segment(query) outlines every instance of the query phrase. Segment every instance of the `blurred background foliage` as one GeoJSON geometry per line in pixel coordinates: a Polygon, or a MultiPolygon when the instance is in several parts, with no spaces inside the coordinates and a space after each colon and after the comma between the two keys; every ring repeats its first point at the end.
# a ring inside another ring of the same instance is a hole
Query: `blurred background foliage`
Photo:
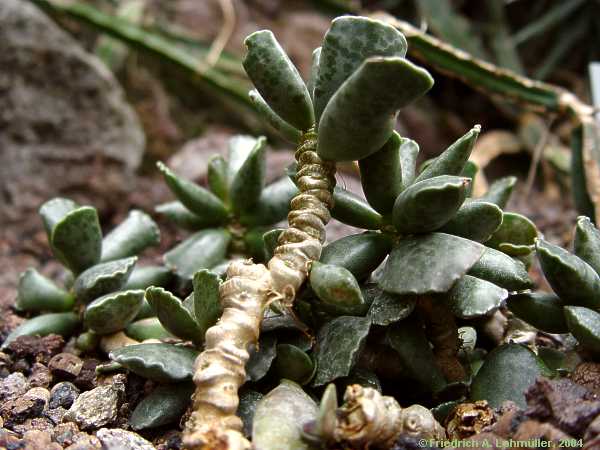
{"type": "MultiPolygon", "coordinates": [[[[408,54],[434,70],[436,85],[427,97],[400,114],[397,130],[421,143],[422,159],[429,158],[475,123],[481,123],[484,131],[474,155],[480,167],[479,187],[484,190],[486,180],[514,172],[523,179],[514,206],[536,219],[559,227],[575,214],[568,194],[572,186],[585,194],[578,202],[579,210],[593,216],[593,177],[584,175],[597,170],[598,148],[590,148],[589,132],[579,140],[570,138],[582,123],[580,113],[591,116],[588,65],[599,58],[600,8],[599,0],[372,0],[204,0],[33,0],[116,73],[140,118],[147,138],[143,170],[150,171],[154,160],[170,158],[191,140],[232,130],[269,135],[275,148],[284,147],[257,119],[247,93],[249,85],[241,66],[244,36],[257,29],[272,28],[304,76],[311,65],[306,57],[319,41],[332,17],[342,14],[385,15],[387,20],[401,19],[400,30],[410,30],[408,54]],[[580,143],[589,147],[580,151],[579,171],[574,171],[571,147],[580,143]],[[563,102],[567,91],[583,101],[574,108],[563,102]]],[[[598,134],[593,119],[591,136],[598,134]]]]}

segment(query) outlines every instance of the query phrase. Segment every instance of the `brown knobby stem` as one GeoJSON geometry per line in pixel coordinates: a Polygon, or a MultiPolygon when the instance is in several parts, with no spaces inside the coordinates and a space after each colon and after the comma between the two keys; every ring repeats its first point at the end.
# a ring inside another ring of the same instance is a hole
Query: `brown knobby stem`
{"type": "Polygon", "coordinates": [[[238,390],[246,380],[245,365],[249,357],[248,347],[258,342],[260,325],[266,307],[271,301],[280,300],[290,305],[297,291],[306,279],[311,262],[319,259],[325,238],[325,225],[329,221],[333,187],[335,183],[335,164],[320,159],[316,152],[316,133],[311,129],[303,135],[295,155],[299,165],[296,180],[300,193],[291,200],[291,210],[288,216],[289,228],[280,235],[278,245],[267,267],[247,261],[236,261],[229,266],[226,281],[220,286],[220,296],[224,311],[218,323],[206,332],[205,349],[196,360],[193,380],[196,386],[192,399],[192,412],[186,424],[183,437],[184,447],[189,450],[246,450],[252,447],[242,433],[242,420],[235,414],[239,403],[238,390]]]}
{"type": "Polygon", "coordinates": [[[465,371],[457,356],[460,346],[460,341],[458,333],[458,329],[452,312],[448,306],[442,301],[436,301],[429,296],[422,296],[418,298],[417,307],[425,323],[427,337],[433,346],[436,363],[448,381],[453,382],[463,380],[466,376],[465,371]]]}

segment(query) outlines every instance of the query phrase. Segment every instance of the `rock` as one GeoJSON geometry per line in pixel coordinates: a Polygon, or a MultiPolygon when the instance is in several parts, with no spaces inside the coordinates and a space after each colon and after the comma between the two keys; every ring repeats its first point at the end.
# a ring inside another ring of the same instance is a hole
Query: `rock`
{"type": "Polygon", "coordinates": [[[23,436],[23,440],[28,450],[62,450],[62,447],[57,443],[51,441],[52,438],[50,433],[46,431],[35,430],[31,430],[26,432],[23,436]]]}
{"type": "Polygon", "coordinates": [[[86,433],[79,432],[73,436],[74,443],[65,448],[65,450],[97,450],[102,448],[102,445],[97,437],[86,433]]]}
{"type": "Polygon", "coordinates": [[[12,365],[12,361],[9,355],[5,354],[7,353],[0,352],[0,379],[7,377],[10,373],[11,372],[10,368],[12,365]]]}
{"type": "Polygon", "coordinates": [[[46,418],[51,421],[54,425],[58,425],[62,422],[63,418],[67,411],[68,410],[62,407],[58,407],[56,408],[48,409],[43,413],[46,418]]]}
{"type": "Polygon", "coordinates": [[[115,193],[117,189],[126,189],[132,180],[131,173],[140,163],[144,147],[144,136],[136,116],[124,99],[123,92],[110,71],[98,58],[85,52],[78,43],[31,3],[18,0],[3,0],[0,4],[0,65],[3,69],[0,81],[0,128],[4,131],[0,137],[0,190],[4,193],[5,207],[0,210],[0,218],[17,219],[20,212],[37,208],[41,198],[47,198],[85,186],[93,191],[106,191],[115,193]]]}
{"type": "Polygon", "coordinates": [[[54,425],[50,420],[44,417],[37,417],[25,420],[23,423],[19,424],[13,426],[13,431],[21,435],[31,430],[35,430],[49,433],[53,434],[54,425]]]}
{"type": "Polygon", "coordinates": [[[75,380],[74,379],[74,384],[78,387],[83,390],[88,390],[93,388],[97,385],[96,378],[96,368],[100,363],[100,361],[93,359],[86,359],[83,363],[82,367],[79,374],[75,380]]]}
{"type": "Polygon", "coordinates": [[[60,353],[51,358],[48,366],[52,374],[56,379],[65,380],[74,380],[81,372],[83,365],[83,361],[75,355],[68,353],[60,353]]]}
{"type": "Polygon", "coordinates": [[[48,388],[52,381],[52,376],[48,368],[44,365],[40,363],[34,363],[31,369],[32,373],[28,378],[29,383],[31,387],[41,387],[48,388]]]}
{"type": "Polygon", "coordinates": [[[74,438],[77,433],[79,433],[79,430],[76,424],[72,422],[67,422],[56,425],[54,432],[54,440],[62,446],[66,447],[74,443],[74,438]]]}
{"type": "Polygon", "coordinates": [[[29,384],[27,380],[23,374],[19,372],[15,372],[0,381],[0,404],[4,403],[3,402],[12,400],[24,394],[29,389],[29,384]]]}
{"type": "Polygon", "coordinates": [[[555,448],[559,446],[560,442],[572,439],[571,436],[560,429],[555,427],[549,423],[542,423],[535,420],[528,420],[521,423],[521,424],[513,436],[513,441],[525,441],[539,439],[543,441],[552,441],[555,446],[555,448]]]}
{"type": "Polygon", "coordinates": [[[491,426],[495,421],[495,416],[493,411],[485,400],[481,400],[473,403],[461,403],[450,413],[445,422],[445,426],[449,439],[455,439],[459,440],[464,439],[481,432],[485,428],[491,426]]]}
{"type": "Polygon", "coordinates": [[[582,437],[586,429],[595,417],[600,414],[600,401],[593,392],[577,384],[566,378],[551,380],[544,378],[539,378],[528,390],[525,394],[528,407],[525,413],[530,418],[545,422],[577,438],[582,437]]]}
{"type": "Polygon", "coordinates": [[[492,430],[495,434],[503,438],[510,438],[519,426],[526,418],[524,413],[514,402],[506,401],[499,410],[499,417],[492,430]]]}
{"type": "Polygon", "coordinates": [[[104,386],[100,386],[89,391],[82,393],[75,401],[65,416],[63,420],[76,422],[81,430],[91,430],[99,428],[112,422],[117,418],[119,397],[121,388],[114,385],[108,385],[104,386]]]}
{"type": "Polygon", "coordinates": [[[571,375],[571,379],[576,383],[584,386],[598,395],[600,395],[600,363],[590,362],[583,362],[577,366],[571,375]]]}
{"type": "Polygon", "coordinates": [[[154,450],[155,448],[151,443],[137,434],[132,432],[117,428],[112,429],[102,428],[96,434],[103,446],[103,450],[154,450]]]}
{"type": "Polygon", "coordinates": [[[10,343],[7,350],[11,352],[15,360],[23,359],[27,359],[38,362],[43,364],[47,364],[51,357],[58,353],[64,345],[64,341],[61,335],[51,334],[43,337],[37,336],[20,336],[10,343]]]}
{"type": "Polygon", "coordinates": [[[36,387],[29,390],[22,396],[4,403],[0,408],[0,414],[3,418],[6,426],[10,428],[14,425],[25,421],[26,419],[39,416],[47,405],[50,395],[46,388],[36,387]]]}
{"type": "Polygon", "coordinates": [[[590,424],[587,429],[584,435],[584,440],[587,442],[593,440],[591,439],[596,439],[600,438],[600,415],[598,415],[590,424]]]}
{"type": "Polygon", "coordinates": [[[19,436],[15,433],[11,431],[4,428],[0,428],[0,449],[19,449],[20,441],[19,436]]]}
{"type": "Polygon", "coordinates": [[[79,395],[80,391],[73,383],[67,382],[62,382],[57,384],[51,389],[50,394],[50,398],[48,406],[49,408],[53,408],[62,407],[67,409],[70,408],[73,403],[79,395]]]}

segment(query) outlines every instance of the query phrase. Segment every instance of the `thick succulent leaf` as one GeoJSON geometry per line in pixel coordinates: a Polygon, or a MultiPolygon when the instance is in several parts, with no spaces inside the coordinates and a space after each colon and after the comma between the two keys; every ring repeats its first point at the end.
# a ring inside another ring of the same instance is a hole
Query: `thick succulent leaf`
{"type": "Polygon", "coordinates": [[[51,242],[51,238],[54,227],[60,222],[71,212],[78,208],[80,205],[69,199],[59,197],[49,200],[42,205],[39,210],[39,213],[42,219],[48,238],[49,242],[51,242]]]}
{"type": "Polygon", "coordinates": [[[487,246],[497,249],[513,256],[528,254],[533,250],[533,246],[537,237],[537,230],[535,226],[529,219],[522,215],[515,213],[510,213],[504,212],[501,225],[486,243],[487,246]]]}
{"type": "Polygon", "coordinates": [[[302,439],[302,425],[317,418],[318,408],[314,400],[295,383],[288,380],[282,380],[281,384],[270,392],[258,402],[253,418],[252,435],[252,445],[258,450],[276,449],[295,450],[309,450],[315,448],[302,439]]]}
{"type": "Polygon", "coordinates": [[[421,322],[413,317],[409,317],[388,327],[386,338],[388,344],[398,353],[400,361],[405,368],[408,374],[426,388],[432,392],[440,392],[446,385],[446,381],[442,373],[436,364],[434,355],[427,339],[421,322]]]}
{"type": "Polygon", "coordinates": [[[432,233],[421,236],[412,236],[401,240],[391,252],[380,279],[379,284],[383,290],[398,294],[413,294],[438,293],[445,292],[473,266],[482,255],[485,247],[473,241],[442,233],[432,233]]]}
{"type": "Polygon", "coordinates": [[[126,219],[105,237],[102,242],[102,246],[101,261],[111,261],[137,255],[148,247],[158,245],[160,241],[160,231],[157,225],[148,214],[137,210],[130,212],[126,219]]]}
{"type": "Polygon", "coordinates": [[[208,229],[195,234],[179,244],[164,255],[164,259],[165,265],[169,267],[182,278],[191,279],[194,273],[202,269],[209,269],[220,263],[225,258],[230,239],[230,233],[223,229],[208,229]]]}
{"type": "Polygon", "coordinates": [[[316,81],[318,75],[320,63],[320,59],[322,50],[322,47],[319,47],[314,50],[312,54],[311,67],[309,78],[307,82],[307,88],[314,105],[314,93],[316,81]]]}
{"type": "Polygon", "coordinates": [[[298,187],[286,176],[270,184],[263,190],[255,207],[240,218],[240,222],[245,225],[270,225],[281,221],[285,219],[290,209],[290,203],[293,197],[298,194],[298,187]]]}
{"type": "Polygon", "coordinates": [[[303,385],[310,381],[315,372],[315,365],[310,356],[301,349],[291,344],[284,343],[277,345],[277,355],[273,363],[274,371],[280,379],[288,379],[303,385]]]}
{"type": "Polygon", "coordinates": [[[470,155],[481,128],[479,125],[475,125],[472,129],[456,141],[426,167],[422,171],[415,180],[417,182],[422,181],[427,179],[444,175],[452,175],[457,176],[461,174],[470,155]]]}
{"type": "Polygon", "coordinates": [[[91,207],[84,206],[73,210],[68,213],[58,222],[54,226],[51,233],[50,242],[54,255],[76,275],[99,262],[102,250],[102,233],[96,209],[91,207]]]}
{"type": "Polygon", "coordinates": [[[239,403],[236,415],[242,419],[243,425],[242,430],[245,437],[250,438],[252,433],[254,415],[259,402],[264,396],[262,393],[248,388],[242,388],[239,392],[239,403]]]}
{"type": "Polygon", "coordinates": [[[342,267],[334,265],[314,262],[311,269],[309,278],[311,287],[317,296],[322,301],[322,306],[328,313],[336,315],[362,315],[367,312],[368,306],[365,302],[357,281],[350,271],[342,267]]]}
{"type": "Polygon", "coordinates": [[[145,343],[126,346],[112,351],[109,356],[111,360],[117,362],[130,371],[142,377],[161,382],[178,382],[186,380],[191,380],[194,372],[194,362],[199,353],[196,350],[186,347],[163,343],[145,343]]]}
{"type": "Polygon", "coordinates": [[[332,217],[345,224],[364,229],[379,229],[382,222],[382,216],[377,212],[363,200],[354,194],[341,188],[335,187],[333,195],[334,204],[331,210],[332,217]]]}
{"type": "Polygon", "coordinates": [[[270,369],[276,354],[277,339],[275,334],[271,333],[269,334],[264,334],[261,336],[257,347],[253,348],[250,352],[250,356],[246,364],[246,370],[247,378],[252,381],[258,381],[264,377],[270,369]]]}
{"type": "Polygon", "coordinates": [[[396,131],[393,131],[392,135],[380,150],[365,158],[359,161],[360,174],[363,191],[368,202],[374,209],[383,215],[389,214],[392,210],[395,200],[402,190],[403,186],[401,163],[400,147],[402,143],[402,139],[396,131]]]}
{"type": "Polygon", "coordinates": [[[600,275],[600,231],[596,228],[588,217],[582,216],[578,218],[575,230],[574,243],[574,254],[587,263],[600,275]]]}
{"type": "Polygon", "coordinates": [[[200,216],[190,211],[179,201],[174,201],[158,205],[155,209],[156,212],[162,215],[179,227],[192,231],[196,231],[200,229],[214,224],[214,217],[206,216],[200,216]]]}
{"type": "Polygon", "coordinates": [[[397,231],[404,234],[425,233],[438,229],[448,222],[456,213],[466,198],[466,190],[471,180],[465,178],[445,175],[421,181],[410,186],[399,195],[395,202],[393,210],[393,223],[397,231]]]}
{"type": "Polygon", "coordinates": [[[143,341],[149,339],[160,339],[171,338],[175,337],[164,328],[157,317],[149,317],[147,318],[141,319],[131,323],[126,327],[125,331],[128,336],[138,341],[143,341]]]}
{"type": "Polygon", "coordinates": [[[517,344],[505,344],[494,349],[486,358],[484,363],[473,380],[471,387],[471,400],[487,400],[492,408],[498,408],[507,400],[513,401],[521,408],[526,408],[527,404],[525,398],[524,393],[534,382],[539,375],[550,375],[549,371],[532,351],[525,347],[517,344]]]}
{"type": "Polygon", "coordinates": [[[413,183],[416,177],[416,168],[417,158],[419,151],[419,146],[415,141],[406,138],[402,138],[402,142],[399,149],[400,155],[400,161],[402,176],[401,175],[402,183],[402,189],[404,190],[413,183]]]}
{"type": "Polygon", "coordinates": [[[281,228],[277,228],[266,232],[263,235],[263,239],[265,250],[265,258],[268,262],[272,258],[276,247],[278,246],[278,242],[280,234],[286,229],[281,228]]]}
{"type": "Polygon", "coordinates": [[[403,296],[390,293],[384,291],[376,284],[368,284],[361,287],[362,292],[367,304],[370,304],[368,316],[373,324],[377,325],[386,326],[403,319],[409,316],[415,307],[417,297],[408,295],[403,296]]]}
{"type": "Polygon", "coordinates": [[[145,298],[152,307],[156,315],[165,329],[166,329],[174,335],[184,340],[190,340],[197,343],[202,342],[204,336],[192,313],[184,306],[182,300],[160,287],[151,287],[145,290],[145,298]]]}
{"type": "Polygon", "coordinates": [[[479,242],[484,242],[490,239],[494,232],[501,226],[503,219],[503,212],[498,206],[492,203],[478,201],[467,201],[461,206],[452,219],[443,226],[440,230],[446,233],[464,237],[479,242]]]}
{"type": "Polygon", "coordinates": [[[488,315],[499,308],[508,296],[508,291],[495,285],[496,284],[467,275],[457,281],[445,296],[453,313],[458,317],[464,319],[470,319],[488,315]]]}
{"type": "Polygon", "coordinates": [[[516,316],[538,329],[545,332],[559,334],[569,332],[563,312],[564,304],[560,298],[554,294],[539,292],[533,293],[520,293],[511,295],[508,299],[507,306],[516,316]]]}
{"type": "Polygon", "coordinates": [[[129,419],[129,423],[134,430],[139,430],[153,428],[172,423],[178,422],[186,410],[190,403],[190,398],[195,386],[191,383],[178,383],[157,386],[154,390],[140,401],[132,413],[129,419]]]}
{"type": "Polygon", "coordinates": [[[214,155],[209,161],[207,167],[207,180],[210,190],[225,203],[228,201],[229,192],[228,171],[228,162],[220,155],[214,155]]]}
{"type": "Polygon", "coordinates": [[[585,307],[566,306],[564,312],[569,330],[582,346],[595,354],[600,354],[600,313],[585,307]]]}
{"type": "Polygon", "coordinates": [[[163,266],[147,266],[141,267],[136,265],[130,275],[123,287],[124,290],[139,289],[145,290],[147,287],[154,286],[166,287],[169,284],[173,277],[173,273],[167,268],[163,266]]]}
{"type": "Polygon", "coordinates": [[[471,183],[467,192],[467,197],[472,197],[473,186],[475,182],[475,178],[480,168],[472,161],[468,160],[460,174],[460,176],[471,179],[471,183]]]}
{"type": "Polygon", "coordinates": [[[266,252],[263,238],[266,228],[264,227],[254,227],[256,228],[251,228],[246,231],[243,236],[244,250],[244,254],[248,257],[252,258],[254,262],[266,262],[266,252]]]}
{"type": "Polygon", "coordinates": [[[593,268],[580,258],[559,247],[540,239],[536,243],[537,254],[544,274],[550,285],[558,296],[568,305],[586,306],[595,309],[600,308],[600,278],[593,268]]]}
{"type": "Polygon", "coordinates": [[[199,327],[202,337],[209,328],[215,324],[221,315],[222,311],[222,307],[220,302],[219,289],[221,281],[219,275],[207,270],[202,270],[194,274],[193,281],[194,312],[196,321],[199,327]]]}
{"type": "Polygon", "coordinates": [[[14,340],[21,336],[45,336],[51,334],[58,334],[66,338],[70,337],[80,325],[79,316],[71,312],[55,313],[43,314],[27,320],[12,331],[6,338],[2,344],[0,350],[4,350],[14,340]]]}
{"type": "Polygon", "coordinates": [[[325,36],[319,57],[319,65],[314,88],[315,110],[318,120],[331,98],[340,87],[360,66],[366,59],[375,56],[402,57],[406,56],[407,44],[405,37],[393,27],[380,21],[362,17],[341,16],[333,20],[329,29],[325,36]]]}
{"type": "Polygon", "coordinates": [[[87,306],[84,313],[84,324],[93,332],[100,335],[109,334],[124,329],[130,322],[134,320],[142,305],[144,294],[144,290],[129,290],[108,294],[96,299],[87,306]]]}
{"type": "Polygon", "coordinates": [[[272,32],[267,30],[261,30],[253,33],[246,38],[245,43],[248,51],[243,63],[244,68],[258,91],[275,113],[297,129],[304,131],[312,127],[315,121],[312,103],[309,93],[298,71],[275,38],[272,32]]]}
{"type": "Polygon", "coordinates": [[[538,356],[549,369],[563,375],[570,375],[582,361],[577,352],[573,350],[565,352],[549,347],[538,347],[538,356]]]}
{"type": "Polygon", "coordinates": [[[241,167],[257,144],[258,138],[248,135],[235,135],[228,140],[228,184],[230,185],[241,167]]]}
{"type": "Polygon", "coordinates": [[[52,281],[42,275],[33,268],[29,268],[24,272],[20,276],[15,307],[20,311],[47,311],[60,312],[72,310],[75,300],[71,294],[60,288],[52,281]]]}
{"type": "Polygon", "coordinates": [[[320,262],[327,264],[343,267],[352,273],[356,279],[362,280],[368,277],[381,263],[385,258],[391,249],[392,244],[391,240],[388,236],[381,233],[371,232],[357,234],[344,237],[333,242],[324,247],[321,255],[320,262]]]}
{"type": "Polygon", "coordinates": [[[326,160],[341,161],[360,160],[379,150],[391,136],[394,128],[396,113],[399,109],[420,97],[432,87],[433,80],[427,71],[400,57],[375,57],[366,60],[340,87],[327,104],[320,119],[318,128],[319,134],[317,149],[319,156],[326,160]]]}
{"type": "Polygon", "coordinates": [[[136,256],[103,263],[91,267],[80,274],[75,280],[73,287],[73,291],[78,301],[83,303],[87,303],[105,294],[119,290],[123,287],[132,272],[137,261],[136,256]]]}
{"type": "Polygon", "coordinates": [[[322,326],[317,335],[317,341],[315,353],[315,358],[317,365],[317,371],[313,382],[313,386],[321,386],[341,377],[347,376],[353,368],[364,345],[370,328],[370,318],[347,316],[340,316],[322,326]]]}
{"type": "Polygon", "coordinates": [[[296,144],[299,142],[302,135],[301,131],[294,127],[284,120],[276,113],[270,107],[257,90],[250,90],[249,95],[257,111],[264,121],[273,127],[277,131],[279,132],[281,136],[291,143],[296,144]]]}
{"type": "Polygon", "coordinates": [[[486,280],[510,291],[515,291],[529,289],[534,286],[523,263],[497,250],[490,248],[486,248],[480,259],[473,265],[468,274],[481,279],[486,280]]]}
{"type": "Polygon", "coordinates": [[[266,138],[260,137],[248,156],[238,170],[232,180],[229,195],[230,201],[235,212],[239,213],[252,211],[259,199],[265,184],[266,166],[266,138]]]}
{"type": "Polygon", "coordinates": [[[513,176],[508,176],[497,180],[490,185],[487,192],[477,200],[493,203],[501,208],[505,208],[511,196],[513,188],[517,181],[517,178],[513,176]]]}
{"type": "Polygon", "coordinates": [[[192,212],[200,216],[210,218],[211,225],[215,225],[223,223],[227,219],[228,213],[227,209],[223,202],[214,194],[206,189],[190,181],[178,176],[162,163],[158,161],[157,166],[162,174],[169,188],[181,203],[192,212]]]}

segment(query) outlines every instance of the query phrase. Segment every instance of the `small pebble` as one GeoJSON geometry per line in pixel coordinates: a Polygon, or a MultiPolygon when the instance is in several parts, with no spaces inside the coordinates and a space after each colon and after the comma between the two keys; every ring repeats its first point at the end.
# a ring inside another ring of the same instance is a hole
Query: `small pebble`
{"type": "Polygon", "coordinates": [[[37,430],[30,430],[25,432],[23,436],[23,440],[25,444],[25,448],[29,450],[62,450],[62,447],[58,443],[52,442],[52,438],[50,433],[45,431],[37,430]]]}
{"type": "Polygon", "coordinates": [[[43,413],[46,418],[51,421],[54,425],[58,425],[62,422],[63,418],[67,411],[68,410],[62,407],[56,407],[58,408],[48,409],[43,413]]]}
{"type": "Polygon", "coordinates": [[[112,422],[117,418],[118,406],[121,388],[111,385],[98,387],[82,393],[75,401],[65,416],[63,420],[76,422],[81,430],[91,430],[99,428],[112,422]]]}
{"type": "Polygon", "coordinates": [[[22,422],[29,418],[39,416],[47,405],[50,395],[47,389],[39,387],[35,387],[26,392],[23,396],[4,403],[0,408],[0,414],[3,418],[7,427],[10,428],[14,425],[22,422]]]}
{"type": "Polygon", "coordinates": [[[57,443],[64,447],[68,446],[74,443],[74,436],[80,432],[76,424],[72,422],[66,422],[56,425],[54,432],[54,438],[57,443]]]}
{"type": "Polygon", "coordinates": [[[83,390],[88,390],[92,389],[97,386],[96,375],[96,368],[101,362],[95,359],[86,359],[83,363],[80,373],[74,381],[74,384],[78,387],[83,390]]]}
{"type": "Polygon", "coordinates": [[[46,336],[20,336],[8,345],[8,349],[13,355],[15,360],[22,360],[27,359],[45,364],[47,364],[51,357],[59,353],[64,345],[64,339],[59,335],[51,334],[46,336]]]}
{"type": "Polygon", "coordinates": [[[15,433],[11,431],[4,428],[0,428],[0,449],[19,449],[20,441],[19,436],[15,433]]]}
{"type": "Polygon", "coordinates": [[[12,365],[12,361],[9,355],[5,354],[7,353],[0,352],[0,378],[4,378],[8,376],[11,372],[10,368],[12,365]]]}
{"type": "Polygon", "coordinates": [[[56,379],[65,380],[75,380],[79,375],[83,366],[83,361],[75,355],[68,353],[60,353],[51,358],[48,366],[52,374],[56,379]]]}
{"type": "Polygon", "coordinates": [[[53,434],[54,427],[52,422],[48,419],[44,417],[36,417],[34,418],[26,419],[23,423],[19,424],[13,426],[13,431],[21,435],[30,430],[37,430],[47,432],[53,434]]]}
{"type": "Polygon", "coordinates": [[[48,368],[44,365],[40,363],[34,363],[31,369],[32,372],[28,379],[30,386],[35,387],[41,387],[48,388],[52,381],[52,376],[48,368]]]}
{"type": "Polygon", "coordinates": [[[62,407],[67,409],[70,408],[73,403],[79,395],[80,391],[73,383],[69,382],[60,382],[54,386],[50,392],[50,398],[49,402],[48,407],[53,409],[54,408],[62,407]]]}
{"type": "Polygon", "coordinates": [[[117,428],[110,429],[102,428],[96,434],[99,440],[101,441],[103,450],[155,450],[155,447],[148,441],[140,436],[136,433],[117,428]]]}
{"type": "Polygon", "coordinates": [[[95,436],[86,433],[80,432],[73,436],[74,443],[64,449],[67,450],[95,450],[102,449],[102,445],[99,439],[95,436]]]}
{"type": "Polygon", "coordinates": [[[0,381],[0,404],[4,403],[2,402],[13,400],[23,395],[29,388],[29,384],[26,378],[21,372],[15,372],[0,381]]]}

